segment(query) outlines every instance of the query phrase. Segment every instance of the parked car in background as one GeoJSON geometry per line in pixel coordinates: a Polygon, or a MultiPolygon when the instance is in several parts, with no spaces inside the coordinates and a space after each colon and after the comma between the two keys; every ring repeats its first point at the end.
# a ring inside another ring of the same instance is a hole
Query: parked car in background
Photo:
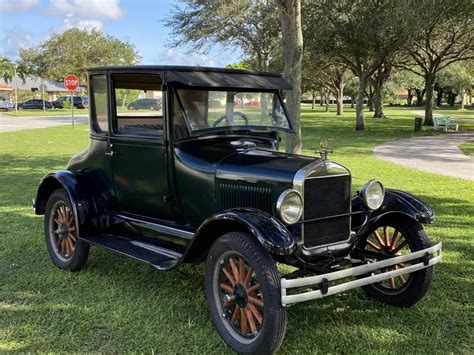
{"type": "Polygon", "coordinates": [[[14,105],[15,104],[10,103],[8,100],[3,97],[0,97],[0,110],[9,111],[9,110],[13,110],[15,108],[14,105]]]}
{"type": "Polygon", "coordinates": [[[147,98],[143,98],[135,101],[131,103],[127,106],[128,110],[137,110],[141,109],[156,110],[160,110],[162,106],[161,101],[160,99],[147,98]]]}
{"type": "MultiPolygon", "coordinates": [[[[87,107],[89,102],[88,97],[84,97],[74,96],[73,103],[74,101],[74,107],[79,109],[83,109],[87,107]]],[[[69,96],[63,96],[52,102],[52,104],[55,108],[64,108],[64,103],[66,102],[70,103],[71,101],[71,97],[69,96]]]]}
{"type": "MultiPolygon", "coordinates": [[[[26,101],[18,103],[17,107],[18,107],[19,110],[26,109],[43,109],[43,100],[39,99],[31,99],[26,101]]],[[[44,101],[44,105],[46,109],[50,109],[53,107],[52,103],[48,101],[44,101]]]]}

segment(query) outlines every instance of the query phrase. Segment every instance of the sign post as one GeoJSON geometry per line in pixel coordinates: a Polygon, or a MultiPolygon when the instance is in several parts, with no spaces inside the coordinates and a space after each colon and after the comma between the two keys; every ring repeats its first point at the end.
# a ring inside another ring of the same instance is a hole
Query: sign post
{"type": "Polygon", "coordinates": [[[47,89],[47,87],[43,82],[39,87],[41,91],[42,95],[42,99],[43,109],[44,113],[46,111],[45,98],[45,92],[47,89]]]}
{"type": "Polygon", "coordinates": [[[71,108],[72,126],[74,129],[74,92],[77,88],[79,85],[79,79],[74,75],[67,75],[64,79],[64,86],[70,91],[71,95],[71,108]]]}

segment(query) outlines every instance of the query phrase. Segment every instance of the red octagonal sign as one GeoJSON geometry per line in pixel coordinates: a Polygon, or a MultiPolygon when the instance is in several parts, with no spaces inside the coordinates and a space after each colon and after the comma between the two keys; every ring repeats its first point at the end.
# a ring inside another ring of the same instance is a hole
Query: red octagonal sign
{"type": "Polygon", "coordinates": [[[79,79],[74,75],[67,75],[64,79],[64,86],[70,91],[74,91],[79,85],[79,79]]]}

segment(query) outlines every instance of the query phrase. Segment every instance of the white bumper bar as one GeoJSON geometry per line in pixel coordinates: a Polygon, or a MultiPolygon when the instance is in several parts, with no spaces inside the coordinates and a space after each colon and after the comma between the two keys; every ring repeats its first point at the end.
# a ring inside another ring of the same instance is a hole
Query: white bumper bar
{"type": "Polygon", "coordinates": [[[350,268],[321,275],[291,279],[281,279],[281,285],[282,305],[286,305],[324,297],[366,285],[382,281],[405,274],[411,273],[429,267],[440,262],[442,258],[442,243],[440,242],[434,246],[408,254],[368,264],[350,268]],[[394,270],[371,275],[363,278],[336,284],[335,281],[351,277],[372,273],[375,271],[415,260],[416,259],[424,259],[414,264],[398,268],[394,270]],[[301,292],[288,295],[286,290],[305,287],[317,287],[320,289],[309,291],[301,290],[301,292]]]}

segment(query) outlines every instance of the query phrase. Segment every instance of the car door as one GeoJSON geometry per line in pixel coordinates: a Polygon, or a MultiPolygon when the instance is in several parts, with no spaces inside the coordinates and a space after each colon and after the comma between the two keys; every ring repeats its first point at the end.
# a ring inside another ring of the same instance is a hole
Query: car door
{"type": "Polygon", "coordinates": [[[117,199],[121,210],[126,213],[165,220],[173,220],[172,206],[169,201],[167,158],[166,148],[164,142],[163,112],[147,109],[138,111],[126,109],[128,105],[142,95],[153,96],[162,96],[160,75],[126,74],[111,75],[111,91],[112,120],[113,126],[110,143],[113,177],[117,199]]]}

